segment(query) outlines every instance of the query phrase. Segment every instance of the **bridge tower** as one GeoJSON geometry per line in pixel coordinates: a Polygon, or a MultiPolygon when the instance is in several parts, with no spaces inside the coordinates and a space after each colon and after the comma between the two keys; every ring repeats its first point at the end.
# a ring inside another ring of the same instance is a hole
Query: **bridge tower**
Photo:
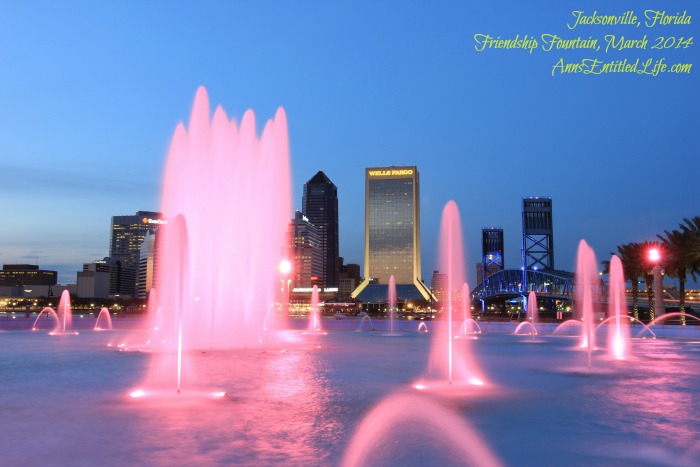
{"type": "Polygon", "coordinates": [[[485,279],[494,274],[504,269],[504,237],[502,228],[482,228],[482,256],[480,276],[478,280],[479,285],[485,279]]]}
{"type": "Polygon", "coordinates": [[[526,270],[533,270],[554,269],[554,256],[552,210],[552,201],[550,197],[524,197],[522,208],[522,269],[523,273],[522,292],[528,292],[526,270]]]}

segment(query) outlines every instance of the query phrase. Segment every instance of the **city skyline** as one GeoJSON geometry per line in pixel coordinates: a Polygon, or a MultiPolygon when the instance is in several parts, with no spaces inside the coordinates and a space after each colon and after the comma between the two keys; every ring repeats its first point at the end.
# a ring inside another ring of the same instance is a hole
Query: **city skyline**
{"type": "MultiPolygon", "coordinates": [[[[339,189],[340,255],[352,263],[363,264],[364,218],[363,176],[366,167],[414,165],[421,171],[422,276],[429,281],[436,259],[439,216],[445,203],[454,198],[462,215],[470,281],[479,258],[482,227],[504,228],[506,268],[519,266],[522,196],[549,196],[555,201],[556,268],[573,270],[577,241],[586,239],[602,262],[619,244],[652,239],[698,213],[700,186],[693,175],[700,172],[698,122],[700,115],[697,73],[684,76],[550,76],[552,54],[509,51],[476,52],[472,36],[483,32],[506,37],[552,31],[563,34],[631,34],[624,27],[568,32],[565,26],[574,6],[543,0],[529,6],[511,2],[446,2],[439,7],[407,4],[398,11],[388,2],[354,2],[320,6],[312,1],[263,9],[246,2],[210,2],[202,7],[178,2],[166,11],[156,5],[94,5],[85,1],[59,5],[30,2],[0,2],[0,58],[5,66],[0,82],[0,167],[4,175],[0,190],[0,210],[5,220],[0,235],[0,264],[28,263],[59,271],[59,283],[73,282],[83,264],[108,256],[110,216],[160,210],[160,186],[168,144],[178,121],[187,119],[197,86],[207,86],[213,105],[220,104],[239,121],[248,107],[255,111],[259,129],[280,105],[288,114],[294,208],[299,209],[303,181],[322,169],[339,189]]],[[[624,0],[614,6],[591,0],[585,10],[640,9],[639,2],[624,0]]],[[[683,51],[664,51],[667,60],[698,61],[697,45],[683,51]]],[[[672,8],[694,14],[692,1],[678,0],[672,8]]],[[[629,52],[630,56],[661,56],[648,50],[629,52]]]]}

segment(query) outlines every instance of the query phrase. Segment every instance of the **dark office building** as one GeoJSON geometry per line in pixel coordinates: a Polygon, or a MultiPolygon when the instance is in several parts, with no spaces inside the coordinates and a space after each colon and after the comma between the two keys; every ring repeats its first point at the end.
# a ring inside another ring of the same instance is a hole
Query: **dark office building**
{"type": "Polygon", "coordinates": [[[157,212],[137,211],[135,215],[112,216],[110,244],[110,264],[111,268],[110,281],[110,294],[117,295],[136,295],[137,274],[139,266],[139,258],[141,246],[148,232],[168,222],[162,219],[162,214],[157,212]]]}
{"type": "Polygon", "coordinates": [[[305,183],[303,188],[302,211],[307,218],[309,222],[317,228],[320,240],[323,267],[322,282],[323,287],[336,287],[338,280],[339,237],[337,188],[326,175],[323,171],[320,171],[305,183]]]}
{"type": "Polygon", "coordinates": [[[42,285],[51,286],[57,284],[57,271],[41,270],[38,265],[20,264],[8,264],[3,266],[0,272],[0,286],[7,287],[16,287],[42,285]]]}

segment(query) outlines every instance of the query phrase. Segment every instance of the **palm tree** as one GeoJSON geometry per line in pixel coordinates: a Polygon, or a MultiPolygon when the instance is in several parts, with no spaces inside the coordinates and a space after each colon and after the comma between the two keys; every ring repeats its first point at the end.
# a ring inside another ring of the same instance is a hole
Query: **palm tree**
{"type": "Polygon", "coordinates": [[[692,218],[684,218],[684,224],[680,224],[679,226],[684,234],[687,234],[693,238],[691,242],[689,252],[688,250],[690,268],[693,272],[693,274],[700,274],[700,216],[696,216],[692,218]]]}
{"type": "Polygon", "coordinates": [[[644,250],[641,244],[634,242],[617,246],[618,253],[616,254],[620,257],[626,279],[631,281],[632,285],[632,308],[634,319],[639,319],[638,303],[639,283],[639,277],[643,275],[645,267],[642,259],[644,255],[644,250]]]}
{"type": "MultiPolygon", "coordinates": [[[[664,264],[666,271],[670,276],[678,278],[679,282],[679,311],[685,314],[685,284],[688,272],[694,280],[696,280],[697,266],[698,237],[694,235],[692,230],[687,229],[664,231],[664,236],[658,235],[665,252],[664,264]]],[[[685,326],[685,316],[681,315],[680,324],[685,326]]]]}

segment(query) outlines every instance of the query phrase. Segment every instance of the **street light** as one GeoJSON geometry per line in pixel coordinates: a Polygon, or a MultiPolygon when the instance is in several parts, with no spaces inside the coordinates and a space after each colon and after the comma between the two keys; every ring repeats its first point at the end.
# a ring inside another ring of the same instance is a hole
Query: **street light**
{"type": "Polygon", "coordinates": [[[650,304],[650,319],[654,320],[656,316],[660,316],[664,314],[665,310],[663,302],[662,276],[660,263],[662,258],[660,247],[652,246],[647,252],[647,259],[652,265],[652,271],[654,279],[654,305],[650,304]]]}

